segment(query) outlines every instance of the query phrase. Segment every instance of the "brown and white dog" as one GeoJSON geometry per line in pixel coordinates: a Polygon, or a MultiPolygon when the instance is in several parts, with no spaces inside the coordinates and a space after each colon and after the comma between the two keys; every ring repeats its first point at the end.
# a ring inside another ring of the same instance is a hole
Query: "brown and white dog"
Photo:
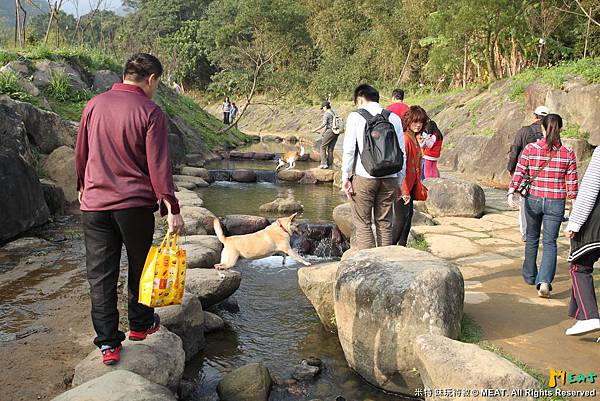
{"type": "Polygon", "coordinates": [[[296,150],[286,152],[278,161],[278,166],[277,164],[276,171],[277,171],[281,168],[287,164],[289,166],[285,170],[291,169],[295,167],[295,163],[300,157],[304,156],[305,152],[304,146],[302,144],[300,147],[300,151],[296,150]]]}
{"type": "Polygon", "coordinates": [[[232,268],[236,263],[240,257],[247,259],[258,259],[272,255],[276,253],[284,253],[300,263],[307,266],[311,265],[293,250],[290,244],[291,234],[295,227],[293,223],[297,213],[287,217],[278,219],[268,227],[255,233],[228,237],[224,235],[219,219],[215,218],[213,221],[214,230],[218,238],[224,245],[221,255],[221,259],[220,263],[213,266],[218,270],[226,270],[232,268]]]}

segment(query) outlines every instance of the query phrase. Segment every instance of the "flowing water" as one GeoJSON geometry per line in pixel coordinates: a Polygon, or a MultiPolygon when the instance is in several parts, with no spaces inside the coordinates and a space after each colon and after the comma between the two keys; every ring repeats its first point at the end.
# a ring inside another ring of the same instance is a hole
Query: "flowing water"
{"type": "MultiPolygon", "coordinates": [[[[280,257],[272,257],[256,261],[244,261],[235,268],[243,274],[241,286],[234,296],[240,310],[230,307],[216,308],[215,312],[222,316],[228,324],[226,331],[208,335],[206,349],[186,367],[186,376],[196,380],[193,401],[218,401],[215,391],[219,381],[225,373],[249,363],[262,362],[268,367],[277,382],[270,396],[270,401],[291,400],[310,400],[315,399],[332,400],[341,395],[347,401],[369,400],[376,401],[402,400],[402,398],[384,393],[365,382],[347,366],[337,335],[325,331],[311,305],[297,285],[297,266],[294,261],[282,267],[280,257]],[[284,384],[290,377],[296,364],[311,356],[322,359],[324,369],[312,381],[290,384],[284,384]]],[[[314,258],[308,258],[313,263],[325,262],[314,258]]]]}
{"type": "Polygon", "coordinates": [[[335,207],[345,201],[338,189],[329,184],[309,185],[298,185],[294,184],[261,182],[257,183],[245,183],[218,181],[205,188],[201,188],[197,190],[204,201],[204,206],[218,216],[225,216],[231,214],[265,215],[259,209],[260,205],[273,201],[276,197],[291,197],[303,204],[304,210],[300,218],[315,221],[322,221],[327,222],[332,221],[332,212],[335,207]]]}

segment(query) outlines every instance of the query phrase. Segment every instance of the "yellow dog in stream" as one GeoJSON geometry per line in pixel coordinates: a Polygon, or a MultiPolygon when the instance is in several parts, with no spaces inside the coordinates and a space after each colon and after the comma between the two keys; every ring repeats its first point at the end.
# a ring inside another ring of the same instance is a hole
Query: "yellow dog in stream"
{"type": "Polygon", "coordinates": [[[215,218],[213,221],[214,230],[219,240],[223,243],[224,247],[222,251],[220,263],[216,264],[214,267],[219,270],[226,270],[232,268],[236,263],[240,257],[247,259],[258,259],[272,255],[276,253],[284,253],[300,263],[307,266],[311,265],[293,250],[290,244],[291,234],[296,227],[293,222],[297,214],[297,212],[288,217],[278,219],[266,228],[255,233],[228,237],[224,235],[219,219],[215,218]]]}

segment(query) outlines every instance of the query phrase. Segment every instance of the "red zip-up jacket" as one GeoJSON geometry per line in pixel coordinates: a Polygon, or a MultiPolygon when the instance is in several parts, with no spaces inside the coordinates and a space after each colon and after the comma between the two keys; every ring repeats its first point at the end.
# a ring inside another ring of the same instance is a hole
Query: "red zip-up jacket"
{"type": "Polygon", "coordinates": [[[412,139],[409,134],[405,133],[404,136],[405,141],[406,159],[406,176],[402,184],[401,192],[403,196],[408,195],[412,195],[415,185],[421,176],[421,159],[422,157],[420,147],[412,139]]]}
{"type": "Polygon", "coordinates": [[[169,151],[166,119],[160,108],[146,96],[142,89],[134,85],[118,83],[113,85],[112,89],[91,99],[83,111],[77,137],[75,152],[75,160],[77,176],[77,190],[83,193],[80,207],[82,211],[104,211],[143,207],[156,208],[159,204],[163,216],[167,211],[163,201],[167,200],[171,205],[171,212],[179,215],[180,209],[175,194],[169,151]]]}

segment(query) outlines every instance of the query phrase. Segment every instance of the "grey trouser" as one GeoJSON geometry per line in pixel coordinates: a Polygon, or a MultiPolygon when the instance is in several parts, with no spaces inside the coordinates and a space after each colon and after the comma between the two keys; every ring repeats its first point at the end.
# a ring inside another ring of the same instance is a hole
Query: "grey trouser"
{"type": "Polygon", "coordinates": [[[352,218],[355,229],[356,240],[354,244],[357,249],[363,249],[372,248],[376,246],[385,246],[392,245],[392,206],[399,186],[397,178],[393,178],[371,179],[354,175],[352,182],[354,193],[351,200],[352,218]],[[374,237],[372,229],[372,220],[373,218],[376,231],[376,238],[374,237]]]}
{"type": "Polygon", "coordinates": [[[321,143],[320,152],[321,164],[330,167],[333,165],[333,161],[334,157],[333,153],[335,145],[337,141],[338,137],[331,129],[327,129],[323,134],[321,143]]]}

